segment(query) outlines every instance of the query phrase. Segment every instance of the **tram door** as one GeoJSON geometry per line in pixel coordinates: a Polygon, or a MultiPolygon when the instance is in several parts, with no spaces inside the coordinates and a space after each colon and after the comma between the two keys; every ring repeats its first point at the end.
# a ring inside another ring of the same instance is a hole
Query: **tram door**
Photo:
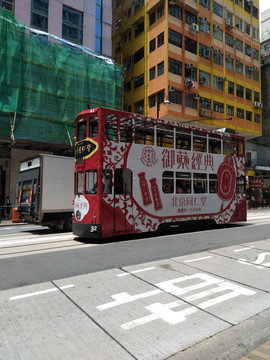
{"type": "Polygon", "coordinates": [[[127,169],[115,169],[114,188],[114,228],[115,232],[130,231],[133,229],[133,225],[134,221],[133,217],[132,188],[132,174],[131,170],[127,169]]]}

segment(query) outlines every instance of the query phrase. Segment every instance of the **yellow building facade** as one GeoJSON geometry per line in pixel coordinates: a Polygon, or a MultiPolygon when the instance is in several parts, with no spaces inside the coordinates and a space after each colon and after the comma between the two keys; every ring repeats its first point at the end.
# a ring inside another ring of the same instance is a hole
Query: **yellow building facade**
{"type": "Polygon", "coordinates": [[[228,128],[249,139],[262,135],[262,115],[260,68],[259,19],[259,0],[158,0],[115,0],[113,4],[113,57],[116,62],[123,65],[124,81],[123,110],[175,121],[186,122],[212,128],[228,128]]]}

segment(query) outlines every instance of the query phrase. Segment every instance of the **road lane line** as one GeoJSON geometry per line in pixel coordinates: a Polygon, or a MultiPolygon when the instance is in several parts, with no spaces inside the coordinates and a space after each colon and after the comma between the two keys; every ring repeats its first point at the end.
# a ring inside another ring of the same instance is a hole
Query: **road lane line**
{"type": "MultiPolygon", "coordinates": [[[[9,298],[10,301],[26,298],[34,296],[36,296],[44,294],[51,292],[57,291],[60,289],[56,288],[51,288],[46,290],[34,292],[26,294],[15,296],[9,298]]],[[[71,284],[69,285],[68,285],[60,287],[61,290],[64,289],[75,287],[75,285],[71,284]]]]}
{"type": "Polygon", "coordinates": [[[147,268],[136,270],[126,273],[121,274],[117,274],[118,277],[128,276],[129,275],[142,272],[146,271],[150,271],[151,270],[156,269],[156,267],[150,267],[148,268],[147,268]]]}
{"type": "Polygon", "coordinates": [[[212,258],[212,256],[207,256],[205,257],[198,258],[194,259],[186,260],[183,262],[186,263],[198,261],[212,258]]]}

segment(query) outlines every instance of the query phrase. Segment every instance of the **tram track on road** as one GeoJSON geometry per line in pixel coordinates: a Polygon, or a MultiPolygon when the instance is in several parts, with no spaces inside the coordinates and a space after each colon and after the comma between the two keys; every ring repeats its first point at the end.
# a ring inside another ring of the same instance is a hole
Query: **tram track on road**
{"type": "Polygon", "coordinates": [[[0,259],[11,257],[29,255],[48,252],[55,251],[60,251],[86,247],[95,246],[99,244],[88,243],[82,242],[75,238],[74,234],[67,233],[44,235],[38,235],[30,233],[25,233],[23,234],[11,234],[0,237],[0,259]]]}

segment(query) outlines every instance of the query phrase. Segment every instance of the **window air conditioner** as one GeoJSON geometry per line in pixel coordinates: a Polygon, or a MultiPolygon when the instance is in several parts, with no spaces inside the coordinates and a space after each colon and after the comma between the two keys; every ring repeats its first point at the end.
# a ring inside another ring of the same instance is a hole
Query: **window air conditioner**
{"type": "Polygon", "coordinates": [[[191,25],[191,29],[196,32],[199,32],[199,27],[196,23],[192,23],[191,25]]]}

